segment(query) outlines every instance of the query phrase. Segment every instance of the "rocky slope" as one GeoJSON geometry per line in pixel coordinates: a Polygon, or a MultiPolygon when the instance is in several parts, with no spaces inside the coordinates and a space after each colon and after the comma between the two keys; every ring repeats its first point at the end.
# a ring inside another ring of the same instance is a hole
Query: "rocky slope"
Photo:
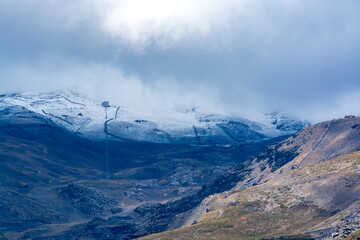
{"type": "MultiPolygon", "coordinates": [[[[345,118],[317,124],[304,129],[293,136],[279,143],[272,144],[256,157],[237,165],[211,183],[204,186],[197,193],[178,200],[163,203],[139,205],[129,216],[112,219],[98,219],[93,221],[90,226],[86,224],[78,225],[55,236],[60,239],[70,239],[80,232],[86,235],[87,240],[105,237],[122,239],[131,238],[172,229],[178,229],[146,237],[144,239],[159,239],[163,238],[178,239],[203,239],[207,238],[220,239],[256,239],[278,237],[286,235],[294,235],[292,239],[309,238],[307,234],[314,235],[316,230],[311,228],[343,210],[348,205],[354,201],[351,197],[357,196],[356,188],[348,197],[350,202],[345,202],[339,209],[319,204],[316,200],[324,197],[324,189],[318,192],[309,190],[307,195],[301,192],[302,188],[313,189],[313,185],[303,185],[303,176],[296,178],[286,177],[297,171],[320,164],[330,164],[333,159],[343,154],[352,153],[360,148],[359,131],[360,118],[345,118]],[[128,231],[117,230],[119,225],[128,231]],[[304,166],[299,166],[299,162],[303,162],[304,166]],[[292,188],[296,192],[292,195],[292,188]],[[321,156],[320,160],[315,156],[321,156]]],[[[326,195],[329,202],[334,201],[344,193],[343,185],[329,185],[329,189],[338,187],[339,191],[332,191],[334,195],[326,195]]],[[[313,180],[320,175],[313,171],[304,182],[319,183],[313,180]]],[[[325,176],[319,178],[320,183],[324,183],[327,176],[324,171],[325,176]]],[[[344,176],[353,173],[344,171],[344,176]]],[[[349,169],[349,165],[344,163],[345,169],[349,169]]]]}
{"type": "Polygon", "coordinates": [[[242,177],[235,187],[228,191],[208,197],[196,208],[182,215],[186,227],[146,237],[143,239],[271,239],[275,238],[284,239],[342,239],[346,237],[356,239],[360,225],[359,203],[360,189],[360,138],[360,118],[349,117],[321,123],[308,127],[281,143],[273,145],[253,159],[249,161],[247,167],[234,170],[234,174],[242,177]]]}
{"type": "Polygon", "coordinates": [[[127,107],[110,105],[107,109],[107,121],[105,134],[104,129],[105,113],[99,102],[92,100],[79,93],[73,92],[30,93],[6,94],[0,96],[0,109],[12,106],[22,106],[52,121],[59,126],[92,139],[105,139],[106,137],[119,140],[123,139],[161,143],[178,143],[194,145],[237,144],[260,141],[269,138],[292,134],[305,127],[308,123],[282,113],[260,114],[255,122],[238,116],[221,115],[204,112],[191,107],[180,107],[175,109],[161,110],[135,110],[127,107]]]}
{"type": "MultiPolygon", "coordinates": [[[[136,238],[149,239],[357,239],[360,231],[360,117],[350,116],[316,124],[305,128],[285,140],[275,139],[265,141],[270,135],[265,135],[263,124],[215,115],[202,115],[193,110],[189,112],[200,125],[210,126],[204,133],[198,125],[158,128],[159,122],[142,119],[134,119],[135,123],[150,129],[157,129],[159,135],[143,134],[143,128],[135,130],[129,121],[109,121],[107,127],[110,142],[106,143],[102,137],[91,138],[96,135],[79,134],[59,123],[57,117],[36,113],[17,105],[2,106],[0,113],[0,207],[5,210],[0,213],[0,237],[27,239],[132,239],[136,238]],[[154,138],[167,134],[167,139],[173,139],[172,144],[158,144],[154,138]],[[211,124],[232,140],[227,142],[221,139],[211,124]],[[111,161],[106,165],[106,148],[111,161]],[[131,141],[126,135],[137,136],[131,141]]],[[[289,133],[297,123],[279,118],[271,123],[276,130],[289,133]]],[[[39,101],[41,107],[49,105],[39,101]]],[[[86,125],[85,129],[97,129],[86,125]]],[[[74,99],[68,99],[71,105],[74,99]]]]}
{"type": "MultiPolygon", "coordinates": [[[[139,213],[132,212],[139,204],[164,202],[192,195],[201,189],[202,185],[207,184],[226,172],[234,164],[245,161],[249,156],[259,153],[268,142],[252,143],[233,146],[195,146],[172,144],[159,144],[147,142],[121,141],[93,141],[60,127],[50,119],[20,106],[11,106],[0,110],[0,209],[0,233],[8,239],[32,239],[38,237],[54,236],[69,230],[77,229],[70,238],[77,236],[88,227],[94,227],[105,222],[119,222],[114,229],[118,238],[123,234],[134,234],[137,225],[126,219],[139,213]],[[121,226],[134,226],[125,231],[121,226]],[[106,159],[106,149],[108,149],[108,165],[106,159]]],[[[103,227],[94,236],[100,237],[103,227]]]]}

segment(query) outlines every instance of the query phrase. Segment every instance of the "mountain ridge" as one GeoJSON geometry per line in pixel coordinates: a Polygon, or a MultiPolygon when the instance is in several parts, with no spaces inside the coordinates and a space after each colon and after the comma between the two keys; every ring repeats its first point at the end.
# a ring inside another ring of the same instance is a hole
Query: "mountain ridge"
{"type": "Polygon", "coordinates": [[[32,239],[42,234],[49,235],[74,227],[81,222],[95,225],[97,218],[126,218],[139,204],[162,202],[184,197],[197,192],[202,186],[224,173],[233,165],[260,151],[268,142],[252,143],[233,146],[193,146],[177,144],[164,144],[123,140],[119,141],[110,140],[106,142],[101,140],[94,141],[60,127],[49,119],[20,106],[10,106],[0,111],[0,206],[10,211],[0,211],[0,232],[9,239],[32,239]],[[107,178],[106,149],[107,143],[109,148],[109,178],[107,178]]]}
{"type": "MultiPolygon", "coordinates": [[[[173,239],[202,239],[212,237],[216,239],[265,239],[289,237],[293,239],[327,239],[333,236],[346,237],[360,229],[360,217],[358,202],[360,191],[359,165],[360,135],[360,117],[349,116],[311,125],[288,137],[267,140],[255,130],[263,125],[244,119],[240,121],[230,117],[214,115],[197,116],[197,120],[206,126],[210,124],[234,137],[233,141],[219,144],[219,136],[213,140],[199,127],[192,125],[188,128],[174,128],[182,134],[158,130],[160,134],[172,134],[183,139],[177,143],[158,143],[136,139],[97,138],[93,139],[75,131],[83,114],[73,119],[69,114],[54,113],[58,111],[78,113],[79,108],[72,108],[74,104],[85,110],[86,103],[62,96],[51,95],[43,99],[32,100],[27,107],[1,100],[0,119],[1,158],[0,167],[2,184],[0,188],[0,205],[7,205],[10,210],[20,213],[16,219],[8,210],[0,216],[2,235],[12,239],[91,239],[108,238],[125,239],[141,237],[148,239],[168,238],[173,239]],[[107,145],[109,149],[110,169],[106,167],[107,145]],[[69,102],[68,109],[57,109],[64,101],[69,102]],[[34,103],[38,112],[28,110],[34,103]],[[192,133],[191,140],[185,139],[188,133],[192,133]],[[72,129],[65,128],[64,124],[71,125],[72,129]]],[[[127,135],[121,132],[133,123],[111,120],[106,127],[104,117],[99,116],[97,126],[87,125],[83,128],[94,129],[107,127],[117,137],[127,135]]],[[[132,118],[136,124],[149,125],[153,130],[155,123],[144,119],[132,118]]],[[[273,128],[286,128],[278,118],[273,128]]],[[[104,111],[98,105],[96,111],[104,111]]],[[[115,117],[117,108],[113,107],[115,117]]],[[[197,115],[190,111],[191,116],[197,115]]]]}
{"type": "Polygon", "coordinates": [[[360,186],[359,169],[360,130],[359,126],[360,117],[347,117],[313,125],[302,130],[293,136],[280,143],[270,146],[251,161],[246,168],[247,172],[238,171],[243,177],[234,188],[228,191],[210,196],[202,201],[198,207],[185,215],[190,221],[181,228],[145,237],[141,239],[157,239],[161,238],[178,239],[271,239],[334,239],[344,238],[360,229],[360,218],[358,200],[360,186]],[[290,235],[294,237],[285,238],[290,235]]]}
{"type": "Polygon", "coordinates": [[[181,108],[157,112],[145,111],[140,111],[122,106],[111,106],[107,108],[106,132],[104,133],[105,112],[101,105],[79,93],[71,91],[65,92],[58,91],[46,93],[28,93],[6,94],[0,96],[0,108],[18,105],[22,106],[51,120],[59,126],[63,127],[70,131],[75,132],[91,139],[103,139],[107,137],[120,140],[125,139],[139,141],[147,141],[159,143],[175,143],[195,145],[237,144],[260,141],[284,135],[292,134],[310,124],[282,113],[263,114],[258,121],[252,121],[236,115],[224,115],[202,112],[194,108],[181,108]]]}

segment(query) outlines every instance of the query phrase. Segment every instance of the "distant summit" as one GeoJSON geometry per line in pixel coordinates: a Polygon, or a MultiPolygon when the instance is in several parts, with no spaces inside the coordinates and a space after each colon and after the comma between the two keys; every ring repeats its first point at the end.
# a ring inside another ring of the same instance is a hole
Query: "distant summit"
{"type": "Polygon", "coordinates": [[[97,102],[79,93],[68,91],[58,91],[45,93],[26,93],[6,94],[0,96],[0,109],[11,106],[22,106],[51,120],[56,124],[68,130],[82,135],[87,138],[94,139],[104,139],[107,134],[110,138],[120,140],[124,139],[138,141],[145,141],[157,143],[177,143],[193,145],[211,145],[218,144],[222,145],[233,144],[239,144],[264,140],[274,137],[292,134],[309,125],[309,123],[290,116],[284,113],[274,112],[270,114],[264,114],[256,121],[250,120],[234,115],[225,115],[203,112],[193,107],[172,109],[157,112],[147,111],[137,111],[126,106],[119,106],[109,105],[109,101],[97,102]],[[105,119],[104,106],[106,107],[108,120],[106,124],[106,130],[104,133],[104,125],[105,119]]]}

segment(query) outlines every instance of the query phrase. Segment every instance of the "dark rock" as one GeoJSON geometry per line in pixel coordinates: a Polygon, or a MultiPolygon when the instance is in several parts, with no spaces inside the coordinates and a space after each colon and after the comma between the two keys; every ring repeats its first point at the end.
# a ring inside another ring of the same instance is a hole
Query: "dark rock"
{"type": "Polygon", "coordinates": [[[116,214],[116,213],[120,213],[124,210],[121,208],[115,207],[117,208],[112,208],[111,211],[111,213],[116,214]]]}
{"type": "Polygon", "coordinates": [[[103,216],[108,212],[114,209],[113,207],[117,204],[115,200],[107,198],[103,194],[96,190],[91,188],[85,187],[81,185],[75,184],[68,184],[67,186],[58,189],[58,193],[61,198],[73,206],[85,215],[90,216],[98,217],[103,216]]]}

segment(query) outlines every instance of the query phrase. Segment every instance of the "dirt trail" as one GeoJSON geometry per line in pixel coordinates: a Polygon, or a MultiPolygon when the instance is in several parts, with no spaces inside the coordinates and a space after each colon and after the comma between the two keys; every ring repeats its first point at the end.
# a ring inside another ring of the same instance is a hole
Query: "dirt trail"
{"type": "Polygon", "coordinates": [[[329,131],[330,128],[333,121],[331,120],[328,125],[326,130],[322,136],[319,140],[311,150],[307,156],[301,160],[301,161],[298,165],[298,167],[302,167],[304,162],[309,158],[314,151],[319,145],[325,137],[329,131]]]}

